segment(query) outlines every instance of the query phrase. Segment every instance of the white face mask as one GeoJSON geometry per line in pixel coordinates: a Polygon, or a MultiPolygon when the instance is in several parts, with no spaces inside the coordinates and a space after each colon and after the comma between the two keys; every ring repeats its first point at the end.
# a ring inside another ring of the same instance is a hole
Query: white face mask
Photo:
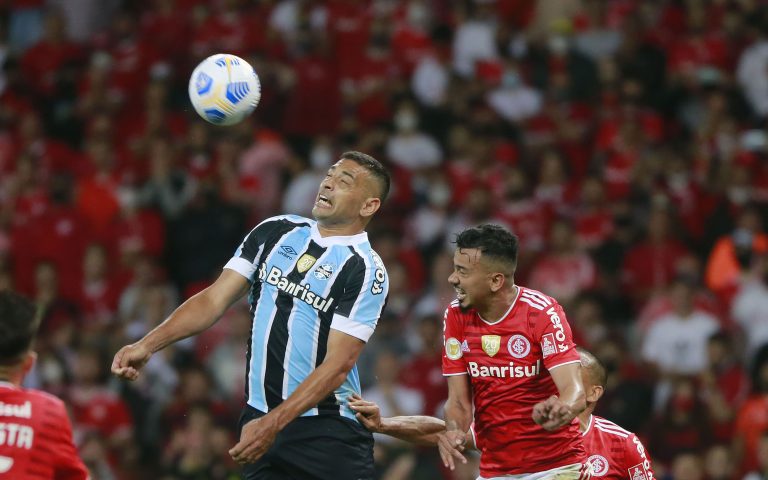
{"type": "Polygon", "coordinates": [[[397,114],[394,119],[395,126],[399,131],[408,132],[415,130],[418,122],[418,118],[414,114],[407,112],[403,112],[397,114]]]}
{"type": "Polygon", "coordinates": [[[447,206],[451,199],[451,191],[447,184],[441,182],[431,187],[428,193],[428,199],[430,204],[436,207],[441,208],[447,206]]]}
{"type": "Polygon", "coordinates": [[[311,167],[316,170],[324,170],[330,167],[333,159],[333,156],[330,148],[324,145],[316,145],[312,150],[309,157],[311,167]]]}
{"type": "Polygon", "coordinates": [[[567,52],[568,46],[568,41],[564,36],[556,35],[549,38],[548,45],[550,52],[557,55],[561,55],[567,52]]]}

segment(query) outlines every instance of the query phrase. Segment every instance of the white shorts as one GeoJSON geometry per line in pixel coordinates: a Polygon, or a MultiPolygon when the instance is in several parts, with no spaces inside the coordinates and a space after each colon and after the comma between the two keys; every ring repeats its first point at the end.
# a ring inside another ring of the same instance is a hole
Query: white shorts
{"type": "Polygon", "coordinates": [[[578,463],[555,468],[542,472],[515,474],[486,478],[481,476],[476,480],[589,480],[591,476],[591,468],[589,463],[578,463]]]}

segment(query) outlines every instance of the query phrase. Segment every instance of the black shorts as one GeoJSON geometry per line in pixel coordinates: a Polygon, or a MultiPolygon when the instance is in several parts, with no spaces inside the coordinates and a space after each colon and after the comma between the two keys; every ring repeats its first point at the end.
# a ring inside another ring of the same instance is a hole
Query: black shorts
{"type": "MultiPolygon", "coordinates": [[[[374,480],[373,443],[373,435],[357,422],[344,417],[324,416],[298,417],[279,432],[274,443],[264,456],[255,463],[246,465],[243,470],[243,478],[247,480],[374,480]]],[[[244,425],[253,419],[261,417],[265,414],[247,405],[241,414],[238,426],[238,438],[244,425]]]]}

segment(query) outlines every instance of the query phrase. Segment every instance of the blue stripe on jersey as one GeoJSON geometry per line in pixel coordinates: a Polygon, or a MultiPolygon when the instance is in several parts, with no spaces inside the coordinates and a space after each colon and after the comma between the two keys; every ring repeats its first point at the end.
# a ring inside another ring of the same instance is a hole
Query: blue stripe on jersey
{"type": "MultiPolygon", "coordinates": [[[[291,338],[284,365],[286,373],[283,393],[283,397],[287,398],[316,366],[318,351],[318,343],[321,327],[321,322],[307,321],[290,322],[291,338]]],[[[341,272],[344,264],[354,257],[346,255],[346,258],[338,248],[330,248],[317,260],[316,265],[337,265],[329,279],[319,279],[313,275],[308,275],[305,279],[312,291],[320,292],[325,299],[331,297],[331,291],[336,279],[341,272]]],[[[302,416],[312,416],[318,413],[317,408],[312,408],[302,416]]],[[[328,318],[328,328],[330,325],[330,318],[328,318]]]]}
{"type": "MultiPolygon", "coordinates": [[[[248,404],[255,408],[264,412],[268,410],[264,381],[266,373],[266,355],[269,336],[277,311],[275,307],[277,301],[279,290],[275,288],[267,288],[262,282],[258,282],[261,286],[260,297],[256,299],[256,308],[253,315],[254,331],[251,341],[250,375],[247,380],[249,384],[249,391],[248,404]]],[[[295,254],[293,258],[280,247],[289,247],[298,252],[303,251],[309,243],[310,238],[306,233],[306,228],[297,228],[285,234],[280,238],[264,260],[263,265],[275,266],[285,272],[291,271],[300,257],[295,254]],[[281,256],[280,252],[286,254],[281,256]]]]}

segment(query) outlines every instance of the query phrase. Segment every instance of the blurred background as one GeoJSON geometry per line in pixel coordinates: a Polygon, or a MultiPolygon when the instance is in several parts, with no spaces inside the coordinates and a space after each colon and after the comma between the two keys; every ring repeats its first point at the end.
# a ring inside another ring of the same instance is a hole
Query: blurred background
{"type": "MultiPolygon", "coordinates": [[[[237,466],[228,458],[242,401],[249,317],[245,303],[232,308],[213,329],[157,353],[137,383],[122,383],[107,375],[114,352],[160,323],[179,303],[212,282],[244,236],[259,220],[285,211],[309,216],[319,180],[343,150],[358,149],[381,159],[394,173],[394,193],[370,228],[371,241],[389,269],[391,288],[388,306],[359,364],[365,397],[380,404],[384,415],[441,415],[447,389],[440,368],[442,311],[454,295],[448,284],[454,233],[479,222],[504,223],[521,238],[517,282],[556,297],[565,308],[577,340],[606,364],[610,382],[596,412],[639,434],[652,454],[658,478],[673,480],[761,479],[768,475],[768,134],[768,5],[760,0],[379,0],[368,1],[256,0],[4,0],[0,10],[0,287],[32,296],[44,311],[36,367],[25,383],[64,397],[71,411],[80,452],[96,479],[237,479],[237,466]],[[235,127],[215,128],[195,116],[186,96],[189,73],[202,58],[221,51],[240,55],[254,65],[264,87],[261,103],[252,117],[235,127]]],[[[436,452],[381,438],[375,450],[379,479],[474,480],[477,458],[462,472],[443,472],[436,452]]]]}

